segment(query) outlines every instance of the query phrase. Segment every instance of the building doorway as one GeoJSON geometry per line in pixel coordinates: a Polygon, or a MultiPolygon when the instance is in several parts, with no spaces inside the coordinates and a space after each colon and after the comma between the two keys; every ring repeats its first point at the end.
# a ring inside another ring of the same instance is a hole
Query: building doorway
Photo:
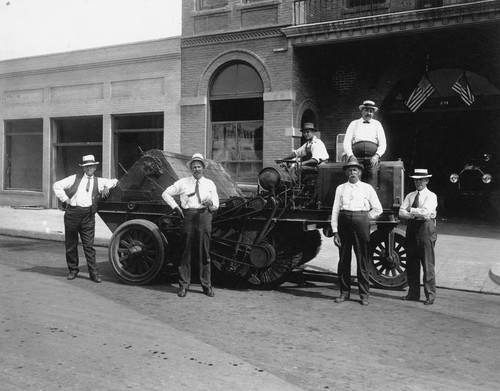
{"type": "Polygon", "coordinates": [[[211,158],[220,163],[230,174],[234,180],[243,183],[253,183],[263,165],[263,124],[264,118],[263,85],[262,81],[255,69],[246,64],[237,62],[225,65],[216,74],[213,79],[210,90],[210,110],[209,143],[208,150],[211,158]]]}

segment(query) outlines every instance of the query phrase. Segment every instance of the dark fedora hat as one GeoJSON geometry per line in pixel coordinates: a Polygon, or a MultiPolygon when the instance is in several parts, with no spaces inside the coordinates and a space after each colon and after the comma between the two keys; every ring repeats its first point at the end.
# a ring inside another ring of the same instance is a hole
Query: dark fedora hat
{"type": "Polygon", "coordinates": [[[302,127],[301,129],[301,133],[302,132],[306,130],[309,130],[314,132],[318,131],[317,130],[314,125],[314,123],[310,122],[305,122],[302,127]]]}
{"type": "Polygon", "coordinates": [[[362,166],[354,155],[352,155],[343,167],[344,170],[351,167],[356,167],[362,170],[365,168],[362,166]]]}

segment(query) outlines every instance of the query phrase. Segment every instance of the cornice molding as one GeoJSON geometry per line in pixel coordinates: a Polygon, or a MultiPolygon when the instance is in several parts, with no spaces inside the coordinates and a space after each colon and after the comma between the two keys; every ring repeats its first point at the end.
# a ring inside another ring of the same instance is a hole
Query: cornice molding
{"type": "Polygon", "coordinates": [[[266,28],[255,30],[242,31],[209,35],[200,36],[189,38],[181,38],[181,49],[183,48],[203,45],[224,43],[267,38],[280,36],[284,36],[281,27],[275,27],[271,28],[266,28]]]}
{"type": "Polygon", "coordinates": [[[173,53],[158,55],[136,57],[105,61],[80,64],[57,66],[53,67],[49,66],[36,69],[32,69],[20,71],[6,72],[0,72],[0,79],[17,77],[32,76],[40,75],[50,73],[66,72],[98,68],[102,68],[114,66],[119,66],[131,64],[172,60],[180,60],[181,56],[180,52],[178,53],[173,53]]]}
{"type": "Polygon", "coordinates": [[[395,33],[399,31],[412,31],[448,27],[455,25],[462,25],[496,21],[500,20],[500,2],[488,1],[483,2],[462,4],[433,9],[425,9],[408,12],[402,12],[349,19],[286,27],[282,29],[283,32],[293,45],[318,43],[358,37],[369,36],[388,33],[395,33]]]}

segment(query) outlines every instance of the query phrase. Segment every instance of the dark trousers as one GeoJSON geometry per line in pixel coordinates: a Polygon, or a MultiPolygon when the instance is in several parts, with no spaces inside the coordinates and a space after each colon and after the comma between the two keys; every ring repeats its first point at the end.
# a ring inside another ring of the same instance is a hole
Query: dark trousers
{"type": "Polygon", "coordinates": [[[338,271],[341,294],[348,297],[350,295],[352,250],[354,247],[357,263],[357,277],[359,290],[359,294],[362,299],[369,297],[369,280],[368,263],[370,259],[370,220],[367,212],[358,212],[340,211],[338,222],[338,231],[342,245],[339,249],[339,258],[338,271]]]}
{"type": "Polygon", "coordinates": [[[202,286],[207,288],[211,286],[211,267],[209,251],[210,245],[210,236],[212,224],[212,214],[208,209],[194,210],[184,210],[185,219],[180,229],[181,241],[184,250],[179,268],[179,287],[187,289],[191,282],[191,263],[193,259],[199,262],[199,270],[200,282],[202,286]]]}
{"type": "Polygon", "coordinates": [[[94,248],[95,224],[95,216],[90,207],[86,208],[68,206],[64,215],[65,235],[65,239],[66,261],[70,272],[79,273],[78,238],[80,236],[90,275],[94,275],[98,273],[98,269],[96,261],[96,252],[94,248]]]}
{"type": "Polygon", "coordinates": [[[364,169],[361,177],[362,181],[369,184],[377,191],[378,187],[378,176],[379,174],[380,162],[373,166],[371,166],[370,157],[365,159],[358,159],[359,163],[363,165],[364,169]]]}
{"type": "Polygon", "coordinates": [[[380,164],[378,163],[372,167],[370,160],[374,156],[376,152],[378,147],[375,143],[368,141],[361,141],[353,144],[353,155],[357,158],[359,162],[364,168],[361,179],[365,182],[369,184],[376,190],[378,189],[378,173],[380,164]]]}
{"type": "Polygon", "coordinates": [[[408,296],[416,299],[420,299],[420,264],[422,267],[424,292],[427,299],[435,300],[436,291],[435,270],[435,254],[434,250],[437,237],[435,225],[433,220],[409,220],[406,233],[406,244],[407,258],[406,271],[409,285],[408,296]]]}

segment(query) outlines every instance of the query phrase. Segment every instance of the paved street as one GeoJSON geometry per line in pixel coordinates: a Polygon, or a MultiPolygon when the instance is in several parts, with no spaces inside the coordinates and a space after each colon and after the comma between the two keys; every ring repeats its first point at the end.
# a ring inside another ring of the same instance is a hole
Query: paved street
{"type": "Polygon", "coordinates": [[[118,282],[106,260],[106,249],[98,248],[103,284],[90,282],[85,266],[76,280],[67,282],[62,243],[57,243],[0,236],[1,308],[0,342],[2,347],[0,379],[3,390],[250,390],[363,390],[367,389],[428,390],[497,390],[500,379],[498,348],[500,344],[500,296],[440,289],[436,303],[433,307],[400,301],[401,292],[373,290],[371,306],[363,307],[355,300],[339,306],[332,302],[338,293],[333,280],[287,283],[277,291],[241,291],[217,289],[215,299],[206,298],[196,284],[184,300],[177,297],[175,284],[162,282],[140,287],[127,286],[118,282]]]}

